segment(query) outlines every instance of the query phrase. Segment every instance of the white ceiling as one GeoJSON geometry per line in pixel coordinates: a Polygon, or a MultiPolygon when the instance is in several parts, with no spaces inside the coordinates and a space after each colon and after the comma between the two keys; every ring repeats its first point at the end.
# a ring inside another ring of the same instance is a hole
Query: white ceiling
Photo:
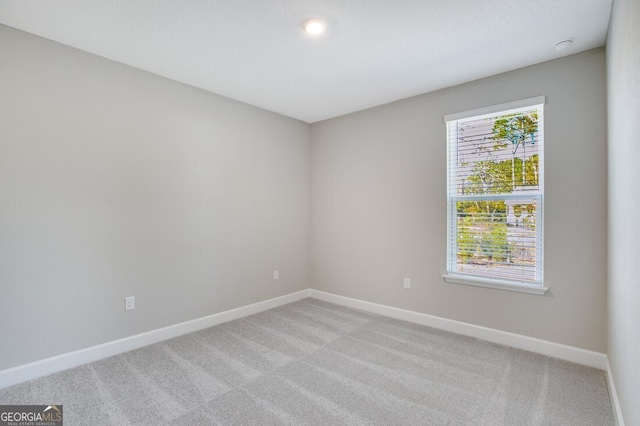
{"type": "Polygon", "coordinates": [[[0,23],[169,78],[310,123],[601,46],[605,43],[612,0],[172,0],[0,0],[0,23]],[[327,32],[318,38],[307,35],[301,29],[302,20],[317,16],[328,22],[327,32]],[[554,43],[569,38],[575,40],[571,48],[557,53],[554,43]]]}

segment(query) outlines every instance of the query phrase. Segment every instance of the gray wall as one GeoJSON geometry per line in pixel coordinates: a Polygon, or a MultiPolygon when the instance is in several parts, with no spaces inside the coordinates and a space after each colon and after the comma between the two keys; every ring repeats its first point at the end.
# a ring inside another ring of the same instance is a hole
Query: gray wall
{"type": "Polygon", "coordinates": [[[312,157],[311,280],[314,289],[462,321],[596,351],[604,352],[606,345],[606,106],[605,51],[601,48],[311,125],[312,157]],[[446,167],[445,114],[531,97],[546,94],[545,119],[545,284],[551,289],[546,296],[540,296],[446,283],[440,277],[445,271],[446,247],[446,167]],[[412,278],[412,289],[403,289],[403,277],[412,278]]]}
{"type": "Polygon", "coordinates": [[[604,352],[606,317],[606,133],[604,49],[598,49],[315,124],[310,126],[5,27],[0,26],[0,307],[1,369],[21,364],[229,309],[310,287],[339,294],[604,352]],[[550,293],[538,296],[444,283],[446,218],[444,114],[535,96],[547,95],[545,131],[546,144],[545,277],[550,293]],[[138,308],[125,313],[122,298],[135,294],[138,308]],[[402,277],[412,278],[412,289],[402,289],[402,277]],[[272,281],[272,269],[280,269],[281,279],[272,281]]]}
{"type": "Polygon", "coordinates": [[[309,125],[252,107],[5,27],[0,25],[0,369],[18,365],[308,288],[309,176],[309,125]],[[136,295],[137,310],[124,312],[124,296],[136,295]],[[280,269],[280,280],[272,280],[272,270],[280,269]]]}
{"type": "Polygon", "coordinates": [[[640,54],[640,3],[636,0],[614,0],[607,45],[609,140],[608,152],[609,164],[609,211],[608,352],[613,375],[623,414],[626,425],[640,425],[640,406],[637,401],[640,396],[640,222],[638,218],[638,208],[640,204],[640,54]]]}

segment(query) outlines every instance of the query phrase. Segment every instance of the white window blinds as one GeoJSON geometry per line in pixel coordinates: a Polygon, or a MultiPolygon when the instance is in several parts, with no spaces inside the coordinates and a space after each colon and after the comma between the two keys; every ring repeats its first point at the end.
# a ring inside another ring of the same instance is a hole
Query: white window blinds
{"type": "Polygon", "coordinates": [[[445,117],[447,125],[448,160],[448,237],[447,274],[543,286],[543,225],[542,221],[544,169],[543,156],[543,109],[544,97],[445,117]]]}

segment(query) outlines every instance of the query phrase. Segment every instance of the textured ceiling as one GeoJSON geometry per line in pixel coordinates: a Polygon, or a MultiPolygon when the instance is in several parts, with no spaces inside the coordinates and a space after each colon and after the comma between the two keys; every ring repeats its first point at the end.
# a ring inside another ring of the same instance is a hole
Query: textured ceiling
{"type": "Polygon", "coordinates": [[[228,0],[0,0],[0,23],[169,78],[307,122],[314,122],[604,45],[612,0],[228,0]],[[318,38],[302,33],[301,22],[310,17],[319,17],[327,21],[327,32],[318,38]],[[557,53],[554,43],[568,38],[575,40],[569,49],[557,53]]]}

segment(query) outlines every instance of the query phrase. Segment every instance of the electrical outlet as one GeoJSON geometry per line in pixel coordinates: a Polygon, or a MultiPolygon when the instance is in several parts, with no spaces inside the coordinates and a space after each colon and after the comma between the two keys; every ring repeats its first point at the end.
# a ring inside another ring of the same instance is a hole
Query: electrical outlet
{"type": "Polygon", "coordinates": [[[135,309],[135,296],[128,296],[130,297],[125,297],[125,310],[131,310],[135,309]]]}
{"type": "Polygon", "coordinates": [[[278,280],[279,278],[279,270],[274,270],[273,273],[273,278],[274,280],[278,280]]]}
{"type": "Polygon", "coordinates": [[[410,279],[408,278],[404,278],[404,288],[406,289],[410,289],[410,279]]]}

